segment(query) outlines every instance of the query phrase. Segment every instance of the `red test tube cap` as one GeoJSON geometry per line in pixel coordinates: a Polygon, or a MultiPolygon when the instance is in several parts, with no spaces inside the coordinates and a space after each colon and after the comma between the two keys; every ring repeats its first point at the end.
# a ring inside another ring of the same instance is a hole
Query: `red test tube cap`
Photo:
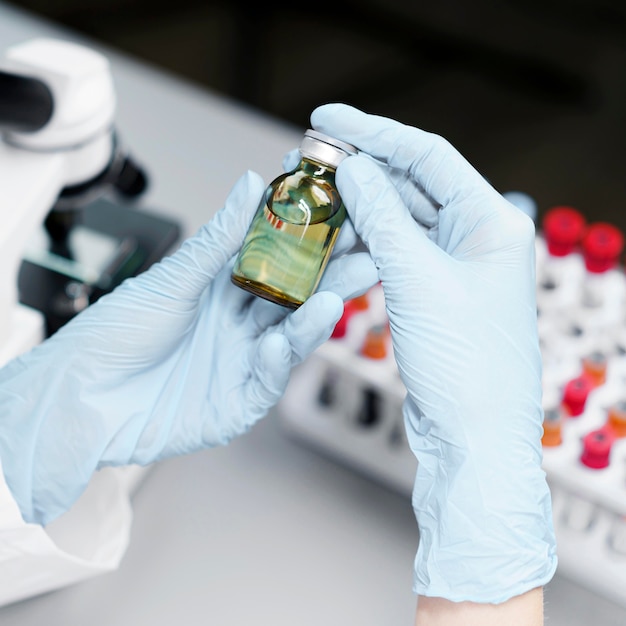
{"type": "Polygon", "coordinates": [[[616,227],[611,224],[600,222],[589,226],[586,233],[583,238],[582,245],[583,253],[586,267],[589,272],[596,273],[601,273],[611,269],[617,265],[624,246],[624,240],[621,231],[616,227]]]}
{"type": "Polygon", "coordinates": [[[592,383],[587,376],[583,375],[569,381],[566,385],[564,390],[562,404],[569,416],[574,417],[581,415],[583,413],[588,396],[593,387],[592,383]]]}
{"type": "Polygon", "coordinates": [[[591,432],[584,436],[583,441],[583,449],[580,460],[586,466],[593,469],[603,469],[609,465],[611,448],[615,438],[614,434],[608,428],[602,428],[591,432]]]}
{"type": "Polygon", "coordinates": [[[545,239],[549,253],[553,256],[565,256],[573,252],[581,240],[584,234],[586,224],[585,219],[579,211],[569,206],[556,206],[546,212],[542,221],[542,225],[545,239]]]}
{"type": "Polygon", "coordinates": [[[352,306],[350,302],[344,303],[344,311],[341,317],[338,321],[331,335],[331,339],[338,339],[343,338],[346,334],[349,321],[355,311],[354,307],[352,306]]]}

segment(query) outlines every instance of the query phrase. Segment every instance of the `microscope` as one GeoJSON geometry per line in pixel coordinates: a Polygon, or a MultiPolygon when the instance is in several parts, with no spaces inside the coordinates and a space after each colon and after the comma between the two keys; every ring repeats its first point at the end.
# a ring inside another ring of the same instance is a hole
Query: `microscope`
{"type": "Polygon", "coordinates": [[[52,39],[34,39],[9,49],[0,60],[0,210],[3,217],[0,238],[0,365],[55,333],[63,324],[127,278],[142,272],[165,255],[180,237],[179,224],[131,206],[147,187],[147,176],[121,145],[114,124],[116,97],[108,60],[97,52],[75,43],[52,39]]]}

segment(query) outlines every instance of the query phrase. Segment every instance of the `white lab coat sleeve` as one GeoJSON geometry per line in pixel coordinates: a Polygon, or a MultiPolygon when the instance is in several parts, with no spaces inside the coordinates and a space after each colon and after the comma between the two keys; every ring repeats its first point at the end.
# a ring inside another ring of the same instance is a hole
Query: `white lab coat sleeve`
{"type": "Polygon", "coordinates": [[[139,472],[146,471],[141,468],[107,468],[95,473],[85,492],[69,511],[44,528],[24,521],[5,481],[0,465],[0,606],[66,586],[117,568],[128,544],[132,519],[130,496],[138,481],[139,472]]]}

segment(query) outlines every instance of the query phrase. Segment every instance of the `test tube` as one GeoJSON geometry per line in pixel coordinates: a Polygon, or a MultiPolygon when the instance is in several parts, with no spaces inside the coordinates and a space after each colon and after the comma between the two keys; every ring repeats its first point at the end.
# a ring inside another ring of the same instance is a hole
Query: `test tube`
{"type": "Polygon", "coordinates": [[[604,279],[607,272],[617,266],[624,246],[623,235],[619,229],[609,223],[599,222],[589,226],[582,240],[582,250],[587,273],[585,281],[583,297],[583,304],[588,307],[594,308],[602,306],[605,302],[607,295],[606,290],[607,286],[604,279]]]}
{"type": "Polygon", "coordinates": [[[548,210],[544,215],[542,222],[542,233],[546,245],[547,253],[541,264],[537,266],[537,303],[540,308],[565,308],[574,304],[578,297],[579,285],[584,273],[584,268],[580,255],[576,254],[579,250],[579,246],[585,230],[586,222],[582,214],[573,207],[565,206],[555,206],[548,210]]]}

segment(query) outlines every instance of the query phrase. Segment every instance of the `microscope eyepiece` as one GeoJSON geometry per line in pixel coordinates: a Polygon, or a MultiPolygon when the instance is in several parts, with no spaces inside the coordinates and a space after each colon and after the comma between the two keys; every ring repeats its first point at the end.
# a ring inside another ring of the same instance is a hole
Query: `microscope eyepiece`
{"type": "Polygon", "coordinates": [[[46,84],[38,79],[0,71],[0,132],[36,132],[45,126],[52,116],[54,105],[52,93],[46,84]]]}

